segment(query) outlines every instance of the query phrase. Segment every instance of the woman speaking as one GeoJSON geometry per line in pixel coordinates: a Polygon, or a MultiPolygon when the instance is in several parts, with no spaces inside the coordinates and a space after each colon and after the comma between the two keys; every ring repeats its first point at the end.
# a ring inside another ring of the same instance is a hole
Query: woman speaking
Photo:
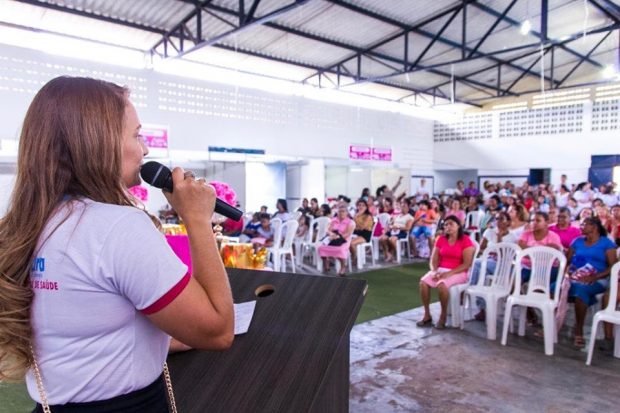
{"type": "Polygon", "coordinates": [[[169,389],[162,373],[172,337],[189,346],[201,349],[226,349],[232,344],[234,315],[230,288],[225,270],[219,257],[210,223],[215,201],[214,189],[177,167],[173,172],[174,192],[165,196],[187,226],[193,261],[193,274],[188,274],[187,269],[174,254],[147,214],[136,206],[127,189],[140,183],[139,172],[143,157],[148,153],[140,134],[140,124],[128,90],[108,82],[85,78],[60,77],[50,81],[37,93],[26,114],[19,143],[16,184],[7,213],[0,224],[0,380],[26,378],[29,393],[37,403],[37,411],[68,412],[167,412],[169,389]]]}

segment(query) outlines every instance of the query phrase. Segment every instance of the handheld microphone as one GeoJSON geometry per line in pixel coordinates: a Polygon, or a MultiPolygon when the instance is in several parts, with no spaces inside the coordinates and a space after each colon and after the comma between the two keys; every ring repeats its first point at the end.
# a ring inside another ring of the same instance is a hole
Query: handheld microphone
{"type": "MultiPolygon", "coordinates": [[[[155,187],[173,193],[173,183],[171,170],[164,165],[155,161],[150,161],[142,165],[140,172],[142,179],[149,184],[155,187]]],[[[215,209],[214,207],[215,212],[220,214],[235,221],[239,221],[243,214],[243,212],[218,198],[216,198],[215,209]]]]}

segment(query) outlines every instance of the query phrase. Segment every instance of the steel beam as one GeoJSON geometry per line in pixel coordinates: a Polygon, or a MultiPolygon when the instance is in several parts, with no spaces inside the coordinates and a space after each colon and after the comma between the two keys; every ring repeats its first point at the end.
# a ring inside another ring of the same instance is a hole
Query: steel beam
{"type": "Polygon", "coordinates": [[[579,60],[577,64],[564,76],[558,84],[558,86],[561,86],[580,66],[589,56],[593,54],[596,49],[610,36],[612,32],[610,31],[589,51],[587,55],[585,55],[583,59],[579,60]]]}
{"type": "Polygon", "coordinates": [[[620,22],[620,8],[611,2],[606,2],[604,1],[600,3],[596,0],[588,0],[590,4],[591,4],[601,12],[609,18],[616,22],[620,22]]]}
{"type": "MultiPolygon", "coordinates": [[[[401,22],[351,3],[346,2],[342,0],[325,0],[332,3],[356,12],[358,13],[395,26],[405,30],[413,28],[401,22]]],[[[441,43],[448,45],[458,49],[463,47],[461,43],[441,37],[437,40],[441,43]]],[[[435,36],[433,33],[418,28],[410,31],[412,32],[431,39],[435,36]]],[[[515,69],[520,70],[524,70],[524,68],[517,65],[514,65],[509,62],[503,61],[494,57],[489,58],[497,63],[502,63],[515,69]]],[[[466,0],[468,4],[477,5],[476,0],[466,0]]],[[[466,47],[466,51],[470,52],[471,48],[466,47]]],[[[459,5],[453,7],[461,7],[460,3],[459,5]]]]}
{"type": "Polygon", "coordinates": [[[473,56],[477,52],[481,45],[482,45],[495,29],[504,19],[513,6],[516,4],[517,0],[512,0],[510,4],[506,7],[502,14],[496,18],[495,22],[492,25],[482,37],[478,42],[475,47],[471,50],[469,56],[473,56]]]}
{"type": "MultiPolygon", "coordinates": [[[[474,2],[472,5],[489,14],[497,17],[501,14],[494,9],[490,7],[480,3],[474,2]]],[[[510,24],[515,27],[520,27],[521,23],[505,15],[504,20],[510,24]]],[[[582,59],[584,56],[577,52],[565,46],[561,46],[562,49],[571,54],[582,59]]],[[[586,60],[592,64],[598,67],[602,67],[601,64],[591,59],[586,60]]],[[[529,32],[540,39],[542,39],[541,33],[534,31],[529,32]]]]}

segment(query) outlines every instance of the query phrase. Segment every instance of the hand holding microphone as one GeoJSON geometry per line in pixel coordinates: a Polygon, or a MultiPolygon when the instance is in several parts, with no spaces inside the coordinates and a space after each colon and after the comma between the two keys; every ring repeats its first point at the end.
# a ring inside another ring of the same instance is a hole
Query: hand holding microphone
{"type": "Polygon", "coordinates": [[[182,191],[192,195],[181,197],[175,197],[165,194],[168,200],[172,200],[171,204],[184,219],[188,219],[183,215],[198,213],[204,215],[206,211],[210,215],[213,210],[218,213],[231,219],[238,221],[244,213],[238,209],[215,197],[215,191],[204,179],[194,180],[193,172],[185,172],[180,168],[176,168],[171,172],[169,168],[155,161],[151,161],[144,164],[140,170],[140,174],[143,180],[153,186],[172,194],[175,187],[182,191]],[[213,191],[211,196],[205,196],[200,194],[205,191],[213,191]],[[213,198],[215,198],[215,207],[213,208],[213,198]]]}

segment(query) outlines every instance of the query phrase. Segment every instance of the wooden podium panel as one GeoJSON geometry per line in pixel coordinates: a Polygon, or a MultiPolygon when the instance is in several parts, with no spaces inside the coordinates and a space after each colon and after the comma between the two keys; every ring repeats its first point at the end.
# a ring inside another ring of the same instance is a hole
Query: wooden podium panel
{"type": "Polygon", "coordinates": [[[192,351],[170,355],[168,360],[179,413],[201,412],[348,412],[349,392],[349,334],[363,301],[366,285],[365,281],[342,278],[234,269],[227,269],[235,303],[258,300],[248,333],[236,337],[230,350],[222,352],[192,351]],[[268,284],[276,290],[269,296],[260,298],[255,295],[256,288],[268,284]]]}

